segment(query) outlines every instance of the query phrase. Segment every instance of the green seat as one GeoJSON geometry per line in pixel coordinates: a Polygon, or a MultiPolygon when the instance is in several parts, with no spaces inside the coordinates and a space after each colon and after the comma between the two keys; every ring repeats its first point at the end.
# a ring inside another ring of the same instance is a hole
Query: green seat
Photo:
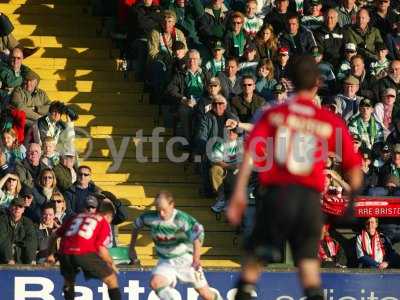
{"type": "Polygon", "coordinates": [[[129,264],[130,260],[129,256],[129,252],[128,247],[111,247],[113,248],[109,248],[109,251],[110,255],[116,264],[129,264]]]}

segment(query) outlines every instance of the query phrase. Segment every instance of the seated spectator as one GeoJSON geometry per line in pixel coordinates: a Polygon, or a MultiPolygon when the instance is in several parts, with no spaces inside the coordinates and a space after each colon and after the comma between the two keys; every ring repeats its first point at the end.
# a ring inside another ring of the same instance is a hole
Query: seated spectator
{"type": "Polygon", "coordinates": [[[355,77],[359,80],[359,89],[357,95],[370,99],[374,99],[374,93],[372,92],[371,83],[369,76],[365,68],[365,65],[364,60],[362,56],[357,54],[357,55],[352,57],[351,62],[351,68],[350,75],[351,75],[355,77]]]}
{"type": "Polygon", "coordinates": [[[231,103],[231,108],[233,113],[238,117],[240,122],[246,123],[250,123],[256,111],[261,108],[265,104],[265,100],[261,97],[255,93],[255,80],[253,76],[249,75],[245,75],[242,80],[243,90],[242,94],[239,95],[232,98],[231,103]]]}
{"type": "Polygon", "coordinates": [[[399,261],[399,255],[395,252],[387,238],[377,230],[378,226],[378,219],[374,217],[371,217],[366,220],[364,229],[361,232],[357,237],[356,246],[357,258],[360,266],[364,268],[376,268],[381,270],[386,269],[390,267],[398,267],[399,261]]]}
{"type": "Polygon", "coordinates": [[[60,161],[60,163],[55,166],[53,170],[56,176],[57,182],[57,186],[60,191],[64,193],[68,189],[70,188],[77,179],[77,172],[75,168],[75,159],[76,155],[75,151],[71,150],[67,150],[63,152],[60,161]]]}
{"type": "Polygon", "coordinates": [[[351,61],[353,57],[357,55],[357,49],[355,44],[351,43],[346,43],[344,46],[344,58],[340,63],[338,68],[337,75],[338,80],[342,80],[348,76],[349,74],[350,76],[351,68],[351,61]]]}
{"type": "Polygon", "coordinates": [[[327,61],[324,60],[322,52],[318,47],[315,47],[312,52],[313,57],[314,57],[320,71],[321,77],[321,83],[320,87],[319,94],[328,95],[335,91],[336,89],[336,80],[332,65],[327,61]]]}
{"type": "Polygon", "coordinates": [[[369,11],[365,8],[361,8],[357,13],[356,24],[349,27],[345,32],[345,39],[346,43],[352,43],[356,45],[358,49],[358,53],[362,55],[368,62],[370,62],[377,59],[376,52],[376,44],[383,42],[382,38],[378,29],[374,27],[370,23],[370,18],[369,11]]]}
{"type": "Polygon", "coordinates": [[[49,242],[51,236],[60,225],[56,222],[55,217],[55,205],[52,203],[47,203],[43,205],[41,212],[41,220],[37,228],[36,232],[37,230],[38,251],[36,256],[36,260],[38,264],[45,264],[46,260],[50,253],[48,247],[49,249],[49,242]]]}
{"type": "Polygon", "coordinates": [[[43,144],[43,153],[41,161],[47,166],[50,168],[53,168],[60,163],[60,155],[56,150],[56,142],[54,138],[49,136],[44,139],[43,144]]]}
{"type": "Polygon", "coordinates": [[[243,14],[239,12],[234,12],[231,16],[231,28],[226,33],[224,37],[224,43],[227,57],[234,56],[240,59],[244,53],[245,49],[245,45],[250,41],[250,37],[245,33],[243,26],[245,18],[243,14]]]}
{"type": "Polygon", "coordinates": [[[1,23],[0,34],[0,50],[1,54],[0,57],[1,59],[6,61],[7,60],[9,55],[14,48],[18,46],[18,42],[15,38],[11,31],[15,30],[13,25],[10,21],[8,17],[3,14],[2,17],[3,19],[1,23]],[[6,21],[4,23],[4,19],[5,17],[6,21]]]}
{"type": "Polygon", "coordinates": [[[9,128],[11,129],[7,129],[2,132],[3,152],[6,156],[6,160],[7,164],[11,166],[15,166],[16,162],[25,159],[26,155],[26,149],[23,145],[19,143],[17,135],[13,128],[9,128]]]}
{"type": "Polygon", "coordinates": [[[366,148],[371,150],[375,143],[382,143],[384,139],[384,135],[383,128],[380,124],[375,118],[372,114],[373,112],[373,108],[371,100],[367,99],[362,99],[359,105],[359,114],[351,118],[349,122],[349,129],[352,134],[357,135],[361,138],[362,143],[362,147],[366,148]]]}
{"type": "Polygon", "coordinates": [[[23,161],[17,162],[16,167],[16,172],[21,181],[21,183],[30,187],[33,188],[36,181],[43,170],[47,168],[41,161],[41,150],[40,145],[35,143],[28,144],[27,156],[23,161]]]}
{"type": "Polygon", "coordinates": [[[11,104],[18,109],[25,112],[27,121],[27,125],[31,126],[35,121],[44,115],[48,113],[50,104],[51,102],[48,97],[45,91],[37,87],[40,80],[40,76],[31,70],[29,70],[25,76],[23,85],[14,89],[11,99],[11,104]]]}
{"type": "Polygon", "coordinates": [[[218,76],[218,74],[224,70],[225,70],[225,66],[226,64],[224,56],[225,49],[224,48],[221,41],[217,41],[213,47],[212,52],[212,59],[207,62],[205,66],[205,69],[209,72],[212,77],[218,76]]]}
{"type": "Polygon", "coordinates": [[[0,263],[12,265],[17,264],[35,264],[36,262],[37,238],[35,228],[31,220],[23,216],[25,208],[25,200],[16,197],[10,204],[9,212],[0,216],[0,263]]]}
{"type": "Polygon", "coordinates": [[[387,40],[385,42],[388,47],[389,53],[389,58],[392,60],[400,60],[400,17],[399,19],[395,24],[393,31],[388,34],[387,35],[385,40],[387,40]]]}
{"type": "Polygon", "coordinates": [[[211,161],[210,176],[213,189],[217,195],[216,203],[211,208],[212,212],[218,213],[222,212],[227,203],[227,199],[225,194],[224,185],[229,183],[233,186],[234,179],[238,172],[238,168],[241,160],[242,152],[242,140],[238,135],[243,132],[237,126],[235,129],[227,130],[227,137],[217,142],[213,146],[210,159],[211,161]]]}
{"type": "Polygon", "coordinates": [[[238,73],[239,63],[238,59],[235,57],[229,57],[226,61],[226,67],[224,71],[219,73],[218,77],[220,81],[222,90],[222,94],[229,100],[234,96],[240,94],[242,91],[241,77],[238,73]]]}
{"type": "Polygon", "coordinates": [[[87,166],[79,166],[77,176],[77,180],[65,193],[65,197],[67,201],[67,207],[69,207],[73,213],[79,213],[83,212],[86,205],[86,200],[89,195],[94,195],[101,192],[100,187],[99,189],[91,179],[91,168],[87,166]]]}
{"type": "Polygon", "coordinates": [[[54,192],[50,200],[54,205],[55,209],[55,216],[54,220],[55,222],[58,226],[62,225],[63,222],[68,219],[68,218],[71,214],[72,213],[67,210],[67,207],[66,202],[63,195],[59,192],[54,192]]]}
{"type": "Polygon", "coordinates": [[[396,100],[396,91],[391,88],[387,88],[382,95],[383,97],[380,102],[375,105],[374,112],[374,116],[377,121],[382,125],[384,131],[384,135],[385,139],[390,134],[392,127],[392,118],[395,100],[396,100]]]}
{"type": "Polygon", "coordinates": [[[49,168],[46,168],[41,171],[34,189],[34,195],[35,199],[38,204],[42,205],[49,202],[53,194],[54,193],[58,191],[56,178],[53,170],[49,168]]]}
{"type": "Polygon", "coordinates": [[[9,102],[9,95],[13,92],[14,88],[18,87],[22,85],[26,75],[30,69],[26,66],[22,64],[24,58],[22,49],[16,46],[12,51],[9,57],[9,64],[4,64],[0,66],[0,77],[1,87],[0,94],[1,98],[5,98],[9,102]]]}
{"type": "Polygon", "coordinates": [[[3,106],[0,100],[0,132],[10,129],[13,129],[17,136],[19,144],[24,144],[25,134],[26,117],[24,112],[17,109],[11,106],[3,106]]]}
{"type": "Polygon", "coordinates": [[[396,197],[400,196],[400,179],[397,177],[393,175],[391,175],[385,179],[385,184],[386,194],[383,196],[392,196],[396,197]]]}
{"type": "Polygon", "coordinates": [[[275,85],[272,91],[273,95],[273,100],[270,102],[271,106],[276,105],[282,104],[288,100],[288,97],[285,86],[283,84],[279,83],[275,85]]]}
{"type": "Polygon", "coordinates": [[[340,198],[342,198],[343,193],[347,193],[351,192],[351,189],[348,183],[345,181],[337,170],[338,169],[337,162],[335,158],[336,157],[328,157],[326,164],[325,171],[327,183],[327,192],[336,196],[340,198]]]}
{"type": "Polygon", "coordinates": [[[241,61],[239,65],[239,71],[240,75],[251,75],[255,77],[256,75],[256,71],[258,63],[258,58],[257,56],[256,45],[251,41],[246,44],[244,53],[242,57],[241,61]]]}
{"type": "Polygon", "coordinates": [[[40,222],[41,214],[41,209],[42,205],[36,202],[33,189],[27,186],[23,186],[19,194],[20,198],[24,200],[25,202],[25,207],[24,216],[30,219],[33,223],[37,224],[40,222]]]}
{"type": "Polygon", "coordinates": [[[321,268],[335,268],[337,267],[342,268],[346,268],[347,259],[342,248],[337,240],[333,239],[330,235],[329,230],[329,224],[325,224],[322,228],[321,238],[319,242],[318,257],[321,263],[321,268]]]}
{"type": "Polygon", "coordinates": [[[388,34],[391,33],[396,23],[399,18],[398,12],[390,7],[391,1],[389,0],[376,0],[371,11],[371,22],[375,28],[379,30],[382,37],[384,37],[388,34]]]}
{"type": "Polygon", "coordinates": [[[337,108],[336,112],[347,122],[354,116],[358,114],[359,110],[359,104],[363,98],[357,95],[359,88],[359,81],[355,76],[349,75],[343,82],[343,92],[337,95],[334,100],[336,104],[336,108],[337,108]]]}
{"type": "Polygon", "coordinates": [[[9,173],[0,179],[0,210],[4,211],[4,210],[8,208],[13,199],[17,198],[21,189],[21,184],[19,179],[17,175],[12,173],[9,173]]]}
{"type": "Polygon", "coordinates": [[[289,5],[289,0],[278,0],[276,1],[275,2],[275,6],[270,13],[267,14],[264,20],[264,24],[271,24],[274,28],[274,30],[277,35],[285,30],[288,19],[290,13],[288,9],[289,5]]]}
{"type": "Polygon", "coordinates": [[[257,33],[255,37],[255,42],[256,44],[258,57],[261,59],[267,58],[273,60],[277,57],[278,43],[276,36],[274,32],[274,28],[269,24],[264,24],[261,28],[257,33]]]}
{"type": "Polygon", "coordinates": [[[275,79],[279,82],[284,79],[288,78],[288,71],[289,53],[289,49],[285,47],[280,47],[278,50],[278,58],[277,62],[274,66],[275,74],[275,79]]]}
{"type": "MultiPolygon", "coordinates": [[[[383,92],[388,88],[392,88],[396,91],[397,95],[396,94],[396,99],[400,99],[400,60],[395,60],[390,63],[389,72],[390,73],[386,76],[380,79],[374,87],[374,92],[376,99],[382,99],[383,92]]],[[[395,112],[400,111],[400,105],[397,100],[397,102],[395,102],[395,112]]]]}
{"type": "Polygon", "coordinates": [[[390,62],[387,58],[388,52],[387,46],[383,43],[379,43],[376,47],[377,55],[377,60],[370,63],[370,69],[371,77],[376,80],[377,80],[386,76],[387,76],[390,62]]]}
{"type": "Polygon", "coordinates": [[[261,59],[257,67],[257,76],[256,89],[259,95],[260,95],[267,101],[271,101],[273,98],[272,92],[277,82],[274,77],[274,66],[272,60],[268,59],[261,59]]]}
{"type": "Polygon", "coordinates": [[[211,50],[214,43],[219,40],[223,40],[224,34],[227,29],[230,18],[230,12],[224,4],[224,0],[212,0],[208,6],[204,10],[204,14],[199,18],[198,23],[198,33],[203,44],[207,46],[211,50]]]}
{"type": "Polygon", "coordinates": [[[385,195],[385,191],[383,187],[378,186],[379,182],[378,174],[375,170],[375,168],[371,165],[372,161],[372,153],[370,150],[366,149],[361,153],[362,155],[362,169],[364,177],[362,191],[361,190],[361,195],[367,195],[372,196],[385,195]]]}
{"type": "Polygon", "coordinates": [[[179,41],[175,41],[172,47],[173,55],[174,56],[172,61],[171,74],[175,74],[179,72],[184,72],[186,67],[188,50],[183,42],[179,41]]]}
{"type": "Polygon", "coordinates": [[[302,17],[301,21],[302,25],[306,27],[308,29],[314,32],[322,26],[324,22],[324,17],[322,11],[322,1],[320,0],[311,0],[308,14],[302,17]]]}
{"type": "Polygon", "coordinates": [[[209,81],[207,87],[207,94],[203,96],[195,107],[195,115],[194,120],[195,118],[194,124],[199,124],[200,121],[205,114],[211,110],[212,106],[212,102],[215,97],[221,93],[221,87],[220,80],[216,77],[212,77],[209,81]]]}
{"type": "Polygon", "coordinates": [[[253,39],[262,26],[263,24],[263,20],[257,16],[256,17],[257,9],[257,0],[248,0],[246,3],[245,15],[244,30],[245,34],[253,39]]]}
{"type": "Polygon", "coordinates": [[[74,140],[75,136],[74,125],[73,121],[77,118],[75,111],[66,111],[66,107],[62,102],[56,101],[51,103],[48,114],[41,117],[35,122],[32,129],[34,138],[34,141],[42,145],[46,137],[52,137],[55,141],[57,145],[57,150],[62,151],[74,147],[74,140]],[[61,117],[64,113],[67,118],[67,122],[62,121],[61,117]]]}
{"type": "Polygon", "coordinates": [[[312,32],[308,29],[303,26],[301,26],[299,20],[299,16],[295,14],[291,14],[288,18],[287,23],[287,31],[283,32],[279,37],[279,41],[281,45],[284,45],[289,48],[289,52],[291,56],[306,54],[311,52],[313,48],[317,47],[317,45],[312,32]]]}
{"type": "Polygon", "coordinates": [[[342,54],[344,44],[343,41],[343,31],[338,23],[338,13],[335,9],[331,8],[326,11],[324,19],[324,24],[317,29],[314,36],[315,36],[318,46],[321,47],[323,56],[325,60],[331,63],[336,70],[339,65],[342,54]]]}
{"type": "Polygon", "coordinates": [[[392,161],[392,147],[387,143],[382,145],[382,147],[379,147],[378,155],[373,161],[371,168],[373,168],[374,173],[378,174],[379,179],[378,181],[378,185],[383,186],[384,184],[385,177],[387,176],[387,168],[389,168],[392,161]]]}
{"type": "Polygon", "coordinates": [[[339,25],[341,28],[345,28],[349,25],[355,24],[356,20],[356,15],[358,11],[358,7],[355,5],[356,1],[354,0],[345,0],[341,3],[343,4],[337,8],[338,14],[339,25]]]}

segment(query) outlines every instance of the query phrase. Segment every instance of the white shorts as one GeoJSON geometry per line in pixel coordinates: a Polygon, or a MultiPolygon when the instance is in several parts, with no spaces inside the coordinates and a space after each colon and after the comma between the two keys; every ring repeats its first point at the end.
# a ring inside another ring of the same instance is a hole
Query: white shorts
{"type": "Polygon", "coordinates": [[[177,281],[184,283],[191,284],[195,289],[202,288],[208,285],[208,284],[203,271],[201,267],[199,270],[195,270],[192,266],[193,257],[189,254],[180,257],[169,259],[160,259],[157,264],[152,273],[154,275],[159,275],[164,277],[168,280],[169,284],[174,287],[177,283],[177,281]]]}

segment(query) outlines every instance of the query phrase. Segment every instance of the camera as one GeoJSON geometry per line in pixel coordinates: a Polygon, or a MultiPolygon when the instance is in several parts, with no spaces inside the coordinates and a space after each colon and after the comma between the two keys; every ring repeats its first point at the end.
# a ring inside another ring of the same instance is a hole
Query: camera
{"type": "Polygon", "coordinates": [[[71,121],[76,121],[79,117],[78,113],[71,107],[70,107],[59,101],[54,101],[56,102],[52,102],[49,109],[49,112],[59,112],[60,114],[64,114],[68,116],[71,121]]]}

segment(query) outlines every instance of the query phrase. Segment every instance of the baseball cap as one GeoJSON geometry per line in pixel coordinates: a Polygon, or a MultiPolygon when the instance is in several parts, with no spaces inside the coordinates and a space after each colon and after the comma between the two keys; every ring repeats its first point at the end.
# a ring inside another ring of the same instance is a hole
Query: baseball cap
{"type": "Polygon", "coordinates": [[[316,6],[322,4],[322,1],[320,0],[311,0],[310,2],[310,6],[316,6]]]}
{"type": "Polygon", "coordinates": [[[285,86],[283,84],[279,83],[275,85],[273,89],[273,93],[277,94],[282,93],[284,93],[286,90],[285,86]]]}
{"type": "Polygon", "coordinates": [[[173,51],[176,52],[174,51],[185,49],[185,44],[181,41],[175,41],[174,43],[173,41],[172,50],[173,51]]]}
{"type": "Polygon", "coordinates": [[[346,77],[344,81],[345,84],[352,85],[359,85],[359,79],[352,75],[350,75],[346,77]]]}
{"type": "Polygon", "coordinates": [[[245,50],[250,51],[256,50],[256,46],[254,42],[248,42],[245,46],[245,50]]]}
{"type": "Polygon", "coordinates": [[[353,134],[352,137],[355,142],[361,142],[361,137],[357,134],[353,134]]]}
{"type": "Polygon", "coordinates": [[[386,47],[385,43],[379,42],[377,43],[376,44],[376,51],[387,50],[387,45],[386,47]]]}
{"type": "Polygon", "coordinates": [[[32,196],[33,194],[33,189],[31,187],[24,185],[21,190],[19,194],[21,197],[28,196],[32,196]]]}
{"type": "Polygon", "coordinates": [[[217,41],[214,45],[213,50],[224,50],[224,47],[221,41],[217,41]]]}
{"type": "Polygon", "coordinates": [[[373,107],[372,101],[369,99],[365,98],[361,100],[359,106],[360,107],[373,107]]]}
{"type": "Polygon", "coordinates": [[[76,153],[74,149],[66,149],[65,151],[64,149],[63,156],[70,156],[75,157],[76,153]]]}
{"type": "Polygon", "coordinates": [[[95,207],[97,208],[99,203],[98,202],[98,201],[96,197],[92,195],[89,195],[86,200],[86,206],[89,207],[95,207]]]}
{"type": "Polygon", "coordinates": [[[382,152],[390,152],[391,150],[390,146],[387,144],[385,144],[381,149],[382,152]]]}
{"type": "Polygon", "coordinates": [[[383,96],[391,95],[392,96],[396,97],[396,93],[395,89],[392,88],[388,88],[383,91],[383,96]]]}
{"type": "Polygon", "coordinates": [[[289,49],[286,47],[281,47],[278,49],[278,53],[281,54],[285,55],[289,55],[289,49]]]}
{"type": "Polygon", "coordinates": [[[355,52],[357,51],[356,46],[354,43],[346,43],[344,49],[344,51],[351,52],[355,52]]]}
{"type": "Polygon", "coordinates": [[[27,80],[35,80],[35,78],[38,82],[40,80],[40,76],[35,72],[31,70],[30,70],[26,73],[25,78],[27,80]]]}
{"type": "Polygon", "coordinates": [[[10,207],[13,206],[18,206],[25,207],[25,200],[19,197],[15,198],[11,201],[10,206],[10,207]]]}
{"type": "Polygon", "coordinates": [[[209,81],[209,85],[220,86],[220,82],[219,78],[215,77],[212,77],[209,81]]]}

